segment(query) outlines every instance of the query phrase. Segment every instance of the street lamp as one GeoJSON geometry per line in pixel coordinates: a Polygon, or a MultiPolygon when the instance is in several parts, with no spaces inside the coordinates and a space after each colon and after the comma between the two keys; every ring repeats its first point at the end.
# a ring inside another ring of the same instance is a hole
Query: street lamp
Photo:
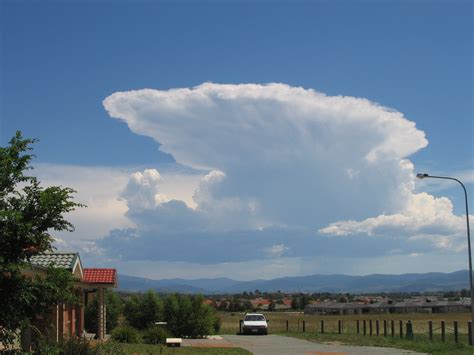
{"type": "Polygon", "coordinates": [[[469,268],[469,278],[471,301],[471,334],[470,345],[474,344],[474,331],[472,331],[472,326],[474,326],[474,291],[473,287],[472,266],[471,246],[470,235],[470,228],[469,219],[468,202],[467,191],[463,183],[459,180],[455,178],[442,176],[434,176],[425,173],[421,174],[416,175],[418,179],[431,178],[438,179],[453,180],[459,183],[462,187],[464,191],[465,201],[466,218],[467,230],[468,250],[469,268]]]}

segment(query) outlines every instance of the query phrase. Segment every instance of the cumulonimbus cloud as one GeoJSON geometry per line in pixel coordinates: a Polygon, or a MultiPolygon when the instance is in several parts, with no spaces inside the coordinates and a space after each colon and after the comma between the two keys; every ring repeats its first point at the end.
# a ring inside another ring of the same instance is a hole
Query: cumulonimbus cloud
{"type": "MultiPolygon", "coordinates": [[[[320,243],[322,250],[330,250],[337,241],[328,239],[329,234],[338,236],[385,234],[390,229],[402,230],[401,237],[453,234],[459,233],[459,218],[453,215],[446,201],[415,193],[414,168],[408,157],[428,144],[423,132],[399,112],[362,98],[331,96],[312,90],[280,84],[254,84],[226,85],[205,83],[196,87],[165,90],[147,89],[115,93],[104,99],[104,106],[111,117],[124,121],[133,132],[151,137],[160,143],[160,149],[172,155],[179,164],[207,171],[193,197],[194,209],[160,195],[158,180],[159,172],[144,171],[132,176],[127,189],[122,197],[129,201],[127,215],[138,227],[138,237],[121,250],[114,249],[114,253],[139,255],[138,244],[147,249],[147,257],[166,258],[163,253],[153,253],[151,249],[160,247],[160,241],[179,244],[181,248],[195,249],[200,243],[220,253],[220,248],[228,249],[226,256],[219,254],[218,261],[247,259],[258,256],[258,252],[247,253],[244,258],[245,247],[259,246],[254,249],[265,255],[302,255],[311,243],[320,243]],[[437,213],[426,219],[416,206],[424,201],[443,208],[443,218],[437,219],[437,213]],[[429,227],[426,222],[437,221],[429,227]]],[[[103,240],[102,246],[117,248],[120,240],[127,240],[126,233],[116,231],[103,240]]],[[[207,254],[201,258],[193,256],[193,261],[209,261],[213,257],[207,254]]],[[[390,248],[397,249],[397,242],[390,231],[390,248]]]]}

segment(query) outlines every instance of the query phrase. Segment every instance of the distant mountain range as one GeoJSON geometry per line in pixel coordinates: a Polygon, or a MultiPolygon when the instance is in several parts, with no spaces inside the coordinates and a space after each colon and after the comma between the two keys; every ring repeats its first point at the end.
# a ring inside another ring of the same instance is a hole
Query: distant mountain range
{"type": "Polygon", "coordinates": [[[193,294],[199,293],[204,294],[229,294],[253,291],[257,289],[263,292],[275,292],[279,290],[283,292],[308,292],[355,293],[396,292],[418,292],[441,291],[468,289],[468,271],[464,270],[450,273],[442,273],[436,272],[428,273],[392,275],[376,274],[364,276],[352,276],[339,274],[331,275],[317,275],[279,278],[268,280],[240,281],[225,278],[210,279],[206,278],[189,280],[183,279],[169,279],[155,280],[119,274],[119,290],[141,292],[151,289],[161,293],[171,293],[175,292],[193,294]]]}

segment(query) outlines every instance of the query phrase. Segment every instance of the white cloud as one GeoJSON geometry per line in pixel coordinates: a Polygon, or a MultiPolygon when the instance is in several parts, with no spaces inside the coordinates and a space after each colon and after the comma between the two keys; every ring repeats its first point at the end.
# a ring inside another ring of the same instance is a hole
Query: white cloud
{"type": "Polygon", "coordinates": [[[426,193],[420,193],[411,195],[404,210],[399,213],[390,215],[381,215],[360,221],[348,220],[350,221],[339,221],[319,230],[321,233],[336,236],[343,236],[365,234],[370,236],[393,235],[408,240],[424,240],[429,242],[438,248],[459,250],[463,250],[465,246],[464,239],[465,230],[466,226],[465,221],[465,216],[457,216],[453,214],[453,206],[450,200],[444,197],[438,198],[426,193]]]}
{"type": "Polygon", "coordinates": [[[129,208],[136,209],[150,209],[163,203],[168,202],[168,199],[165,194],[159,192],[159,185],[162,179],[159,173],[156,169],[146,169],[142,172],[137,171],[131,174],[129,181],[122,194],[122,196],[125,200],[129,208]]]}
{"type": "Polygon", "coordinates": [[[107,231],[106,236],[95,243],[97,254],[118,264],[162,262],[169,266],[190,267],[208,272],[211,267],[234,267],[242,265],[291,266],[286,272],[317,272],[319,260],[355,260],[362,265],[364,260],[385,255],[394,260],[404,255],[407,260],[448,249],[460,252],[461,216],[454,216],[450,200],[415,192],[414,168],[408,157],[428,144],[424,134],[401,113],[361,98],[330,96],[311,90],[279,84],[259,85],[255,84],[225,85],[207,83],[193,88],[162,90],[147,89],[113,94],[104,100],[104,106],[111,116],[124,121],[133,132],[151,137],[160,143],[160,149],[171,154],[179,164],[193,171],[168,173],[159,167],[131,169],[121,179],[121,188],[113,191],[114,199],[126,207],[119,216],[129,223],[107,231]]]}
{"type": "Polygon", "coordinates": [[[385,212],[397,211],[413,187],[413,166],[403,158],[428,145],[423,132],[416,129],[415,125],[400,113],[361,98],[330,96],[311,90],[279,84],[259,85],[255,84],[227,85],[206,83],[191,89],[153,90],[149,89],[116,93],[104,99],[104,105],[111,116],[125,121],[133,132],[151,137],[161,144],[160,149],[171,154],[180,163],[188,166],[219,171],[226,177],[213,192],[213,201],[226,200],[228,204],[254,206],[264,224],[324,226],[338,218],[365,218],[385,212]]]}
{"type": "Polygon", "coordinates": [[[269,247],[265,248],[264,247],[264,252],[268,254],[269,256],[279,258],[277,257],[281,257],[288,249],[284,244],[276,244],[269,247]]]}
{"type": "Polygon", "coordinates": [[[136,204],[145,202],[139,200],[139,192],[142,192],[142,198],[147,201],[151,198],[154,204],[167,202],[168,198],[182,200],[191,206],[195,206],[192,197],[202,175],[188,171],[184,174],[178,170],[164,168],[161,176],[156,169],[147,169],[143,172],[138,171],[133,167],[108,167],[80,166],[49,164],[42,163],[34,166],[34,173],[44,186],[59,185],[71,187],[76,190],[75,200],[86,205],[88,207],[77,209],[66,216],[75,226],[75,233],[61,232],[54,232],[57,247],[63,249],[76,249],[93,252],[96,245],[90,241],[101,239],[115,229],[129,228],[136,227],[135,223],[126,216],[130,206],[136,209],[136,204]],[[160,191],[150,196],[149,191],[130,191],[133,187],[138,188],[142,184],[157,191],[158,180],[160,184],[160,191]]]}
{"type": "Polygon", "coordinates": [[[86,205],[86,208],[78,208],[66,217],[75,225],[76,230],[73,234],[65,232],[56,233],[62,241],[62,248],[68,241],[70,242],[74,239],[88,240],[101,238],[115,228],[124,228],[135,226],[125,215],[128,209],[125,201],[119,198],[120,194],[128,180],[129,173],[123,169],[116,169],[105,167],[87,167],[64,165],[36,164],[34,172],[44,186],[57,185],[67,186],[76,189],[75,200],[86,205]]]}

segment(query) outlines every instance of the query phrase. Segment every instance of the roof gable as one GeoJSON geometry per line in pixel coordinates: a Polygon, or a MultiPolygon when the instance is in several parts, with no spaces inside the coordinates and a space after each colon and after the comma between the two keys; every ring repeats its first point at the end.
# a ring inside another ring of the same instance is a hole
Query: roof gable
{"type": "Polygon", "coordinates": [[[50,266],[58,268],[63,268],[71,271],[71,273],[79,279],[82,279],[83,275],[83,271],[82,264],[80,258],[79,253],[71,252],[49,252],[31,256],[29,263],[34,267],[43,268],[47,268],[50,266]]]}
{"type": "Polygon", "coordinates": [[[86,283],[95,283],[106,284],[117,285],[117,280],[116,269],[98,268],[85,268],[83,275],[83,281],[86,283]]]}

